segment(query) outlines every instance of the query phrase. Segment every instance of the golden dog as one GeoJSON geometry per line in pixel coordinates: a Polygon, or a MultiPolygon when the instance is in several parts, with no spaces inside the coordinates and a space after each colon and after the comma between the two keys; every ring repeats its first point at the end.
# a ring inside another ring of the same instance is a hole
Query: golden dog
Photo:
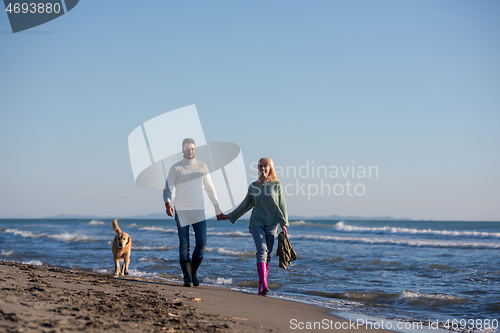
{"type": "Polygon", "coordinates": [[[130,261],[130,258],[132,243],[130,236],[126,233],[122,232],[117,223],[118,219],[116,219],[112,222],[112,226],[116,234],[116,235],[112,244],[112,251],[115,265],[115,269],[114,276],[116,277],[118,276],[129,275],[128,269],[130,261]],[[124,261],[121,271],[120,270],[120,261],[124,261]]]}

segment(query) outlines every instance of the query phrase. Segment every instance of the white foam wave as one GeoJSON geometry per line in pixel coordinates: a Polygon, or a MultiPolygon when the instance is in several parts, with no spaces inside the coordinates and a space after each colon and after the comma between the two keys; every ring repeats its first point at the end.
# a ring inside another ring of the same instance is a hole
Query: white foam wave
{"type": "Polygon", "coordinates": [[[456,296],[443,294],[427,294],[406,290],[405,290],[399,295],[399,299],[403,300],[414,299],[420,299],[441,300],[449,300],[456,301],[465,300],[467,299],[456,296]]]}
{"type": "Polygon", "coordinates": [[[251,257],[255,256],[255,252],[248,251],[244,252],[236,251],[229,250],[225,248],[207,248],[206,251],[209,252],[214,252],[218,254],[224,255],[228,255],[242,257],[242,256],[247,257],[251,257]]]}
{"type": "Polygon", "coordinates": [[[27,238],[31,238],[48,237],[58,241],[66,242],[73,241],[83,241],[96,240],[96,238],[91,237],[77,233],[64,233],[53,235],[49,235],[45,233],[34,233],[30,231],[14,229],[7,229],[4,233],[10,233],[21,236],[27,238]]]}
{"type": "Polygon", "coordinates": [[[154,231],[158,231],[170,233],[177,233],[177,230],[173,229],[169,229],[161,227],[142,227],[138,229],[141,230],[154,231]]]}
{"type": "Polygon", "coordinates": [[[217,279],[213,279],[208,277],[204,279],[203,282],[206,283],[217,285],[232,285],[233,283],[233,282],[232,278],[225,279],[225,278],[218,277],[217,279]]]}
{"type": "Polygon", "coordinates": [[[244,252],[233,251],[222,248],[218,248],[216,252],[219,254],[226,254],[240,256],[244,254],[244,252]]]}
{"type": "Polygon", "coordinates": [[[78,233],[69,233],[65,232],[67,233],[58,234],[49,236],[49,237],[58,241],[66,242],[75,241],[83,241],[94,240],[94,238],[84,235],[82,235],[78,233]]]}
{"type": "Polygon", "coordinates": [[[10,256],[15,252],[13,251],[12,251],[2,250],[1,255],[4,256],[10,256]]]}
{"type": "Polygon", "coordinates": [[[423,235],[447,237],[476,238],[500,238],[500,233],[496,233],[472,231],[460,231],[442,230],[422,229],[406,228],[383,226],[385,227],[363,227],[347,225],[342,221],[335,224],[334,229],[341,232],[373,233],[378,234],[412,235],[423,235]]]}
{"type": "Polygon", "coordinates": [[[140,271],[136,269],[129,269],[129,272],[130,276],[134,277],[143,278],[154,278],[152,279],[158,278],[158,273],[154,272],[151,273],[140,271]]]}
{"type": "Polygon", "coordinates": [[[23,264],[34,265],[41,266],[42,264],[43,263],[39,260],[29,260],[31,261],[23,262],[21,263],[23,264]]]}
{"type": "Polygon", "coordinates": [[[178,248],[179,247],[161,246],[134,246],[134,244],[132,250],[143,251],[166,251],[178,248]]]}
{"type": "Polygon", "coordinates": [[[93,220],[91,221],[87,224],[94,226],[100,225],[104,225],[104,222],[103,221],[93,220]]]}
{"type": "Polygon", "coordinates": [[[322,227],[331,227],[331,225],[327,225],[318,223],[305,222],[307,221],[299,220],[301,221],[293,221],[288,223],[292,226],[298,227],[299,226],[305,226],[322,227]]]}
{"type": "Polygon", "coordinates": [[[292,221],[288,223],[291,225],[296,225],[294,226],[305,225],[309,225],[309,223],[305,221],[301,220],[297,221],[292,221]]]}
{"type": "Polygon", "coordinates": [[[401,240],[395,239],[373,238],[365,238],[328,236],[314,235],[303,235],[299,236],[289,236],[293,238],[311,240],[328,240],[342,242],[360,243],[369,244],[396,245],[414,247],[432,247],[443,248],[486,249],[500,249],[500,243],[469,242],[446,241],[418,240],[401,240]]]}
{"type": "Polygon", "coordinates": [[[242,231],[237,231],[235,232],[209,232],[206,234],[211,235],[220,236],[237,237],[250,237],[251,235],[250,233],[240,232],[242,231]]]}
{"type": "Polygon", "coordinates": [[[46,234],[37,234],[30,231],[14,229],[8,229],[4,231],[6,232],[4,233],[11,233],[15,235],[19,235],[26,238],[34,238],[46,236],[46,234]]]}
{"type": "Polygon", "coordinates": [[[139,261],[154,262],[167,262],[170,260],[163,258],[146,257],[143,257],[139,259],[139,261]]]}

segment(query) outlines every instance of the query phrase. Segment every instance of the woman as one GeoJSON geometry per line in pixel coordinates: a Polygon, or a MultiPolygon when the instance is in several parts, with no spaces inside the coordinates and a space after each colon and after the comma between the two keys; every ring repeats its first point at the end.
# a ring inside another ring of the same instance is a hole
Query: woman
{"type": "Polygon", "coordinates": [[[277,179],[273,161],[267,157],[259,159],[258,168],[259,176],[258,180],[250,184],[246,197],[238,207],[232,212],[226,215],[223,215],[221,219],[229,219],[233,224],[253,207],[250,219],[249,230],[253,237],[256,246],[257,268],[259,276],[259,284],[258,293],[265,296],[269,291],[267,284],[267,280],[274,242],[277,235],[278,225],[281,225],[283,233],[287,233],[288,219],[284,195],[281,184],[277,179]]]}

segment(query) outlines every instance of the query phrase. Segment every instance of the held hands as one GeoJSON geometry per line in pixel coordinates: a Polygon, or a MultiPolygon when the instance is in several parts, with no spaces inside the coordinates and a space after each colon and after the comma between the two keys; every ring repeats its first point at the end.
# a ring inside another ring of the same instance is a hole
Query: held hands
{"type": "Polygon", "coordinates": [[[228,217],[224,214],[223,213],[220,208],[218,204],[216,204],[215,206],[214,204],[215,211],[217,218],[218,221],[223,220],[228,220],[228,217]]]}
{"type": "Polygon", "coordinates": [[[222,214],[217,215],[217,219],[218,221],[223,220],[229,220],[229,219],[225,214],[221,213],[222,214]]]}
{"type": "Polygon", "coordinates": [[[170,202],[168,202],[165,204],[166,210],[166,212],[168,216],[173,217],[174,213],[174,211],[173,207],[172,207],[170,202]]]}
{"type": "MultiPolygon", "coordinates": [[[[218,205],[215,205],[215,208],[217,216],[217,220],[228,220],[228,218],[220,209],[218,205]]],[[[166,210],[166,214],[171,217],[173,217],[174,213],[175,213],[173,208],[170,202],[168,202],[165,204],[166,210]]]]}

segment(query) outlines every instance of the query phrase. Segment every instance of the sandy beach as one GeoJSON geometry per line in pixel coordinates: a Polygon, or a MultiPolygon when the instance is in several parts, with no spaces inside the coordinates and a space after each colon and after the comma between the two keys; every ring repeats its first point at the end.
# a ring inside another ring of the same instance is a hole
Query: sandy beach
{"type": "MultiPolygon", "coordinates": [[[[335,324],[339,328],[345,321],[328,313],[327,309],[307,304],[281,299],[245,293],[227,288],[221,288],[203,285],[195,288],[186,288],[175,282],[137,278],[114,278],[109,275],[50,267],[29,265],[9,262],[0,262],[0,332],[68,332],[72,331],[103,332],[274,332],[309,331],[308,323],[321,322],[330,326],[326,331],[348,331],[349,329],[335,329],[335,324]]],[[[365,327],[352,329],[358,332],[366,331],[365,327]]]]}

